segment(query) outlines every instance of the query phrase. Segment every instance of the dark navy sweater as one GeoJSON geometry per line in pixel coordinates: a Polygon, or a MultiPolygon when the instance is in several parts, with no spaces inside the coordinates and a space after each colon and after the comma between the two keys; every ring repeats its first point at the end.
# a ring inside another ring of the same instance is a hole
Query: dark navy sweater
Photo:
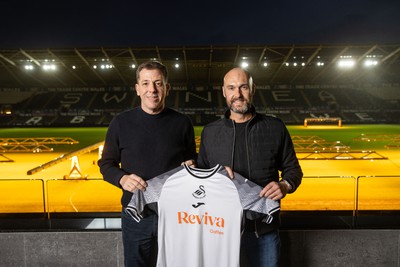
{"type": "MultiPolygon", "coordinates": [[[[104,147],[101,159],[97,162],[104,179],[117,187],[122,188],[119,182],[123,175],[128,174],[135,174],[146,180],[150,179],[158,175],[177,167],[183,162],[190,159],[196,159],[196,149],[193,125],[188,117],[169,108],[165,108],[161,113],[154,115],[147,114],[139,107],[123,112],[114,117],[110,124],[106,135],[104,147]]],[[[122,206],[125,208],[131,199],[132,193],[123,190],[123,195],[121,201],[122,206]]]]}

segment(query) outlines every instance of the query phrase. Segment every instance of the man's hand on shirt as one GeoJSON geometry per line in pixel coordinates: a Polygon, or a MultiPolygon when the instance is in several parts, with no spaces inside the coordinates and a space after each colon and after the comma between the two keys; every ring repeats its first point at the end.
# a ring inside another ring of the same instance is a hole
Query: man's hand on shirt
{"type": "Polygon", "coordinates": [[[189,167],[194,167],[195,169],[196,165],[196,161],[194,160],[188,160],[186,161],[181,163],[181,165],[184,165],[185,164],[189,167]]]}
{"type": "Polygon", "coordinates": [[[145,191],[147,186],[147,183],[140,177],[134,174],[129,174],[131,175],[125,175],[120,179],[120,183],[123,189],[125,190],[133,193],[134,191],[138,189],[139,190],[145,191]]]}
{"type": "Polygon", "coordinates": [[[226,171],[227,171],[230,178],[233,179],[234,178],[234,174],[232,170],[229,166],[225,166],[226,171]]]}
{"type": "Polygon", "coordinates": [[[260,193],[260,197],[264,197],[267,198],[274,200],[279,200],[285,197],[288,192],[288,189],[285,183],[272,181],[265,186],[260,193]]]}

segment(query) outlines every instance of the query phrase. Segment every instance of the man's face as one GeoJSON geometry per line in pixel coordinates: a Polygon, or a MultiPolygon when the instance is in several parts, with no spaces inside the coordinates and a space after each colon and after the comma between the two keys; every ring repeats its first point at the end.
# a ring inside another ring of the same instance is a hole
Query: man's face
{"type": "Polygon", "coordinates": [[[165,99],[168,94],[169,90],[169,84],[166,84],[163,76],[161,72],[156,69],[152,70],[146,69],[142,69],[139,74],[140,78],[135,86],[137,94],[141,99],[141,106],[143,110],[147,113],[152,114],[158,114],[164,109],[165,105],[165,99]]]}
{"type": "Polygon", "coordinates": [[[240,114],[245,114],[249,112],[251,106],[252,100],[252,96],[251,83],[250,85],[247,75],[243,71],[238,69],[234,69],[227,73],[224,79],[223,94],[226,99],[227,105],[232,112],[240,114]]]}

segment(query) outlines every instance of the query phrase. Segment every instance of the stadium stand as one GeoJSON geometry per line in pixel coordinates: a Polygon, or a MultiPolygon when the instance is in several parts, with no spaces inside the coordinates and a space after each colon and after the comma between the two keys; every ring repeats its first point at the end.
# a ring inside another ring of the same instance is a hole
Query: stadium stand
{"type": "MultiPolygon", "coordinates": [[[[131,87],[112,89],[102,90],[86,88],[72,88],[66,92],[65,89],[43,89],[30,94],[26,94],[22,97],[17,95],[13,98],[9,96],[3,100],[0,122],[0,127],[28,126],[107,126],[114,115],[137,105],[141,102],[131,87]]],[[[381,98],[359,89],[345,88],[313,89],[298,89],[262,89],[256,90],[256,96],[253,101],[258,112],[279,117],[287,124],[302,124],[306,117],[341,117],[345,123],[400,123],[398,104],[389,98],[381,98]]],[[[177,90],[172,89],[167,99],[167,105],[184,113],[191,117],[195,125],[203,125],[221,117],[226,105],[220,89],[216,90],[211,87],[181,87],[177,90]]]]}
{"type": "Polygon", "coordinates": [[[254,102],[258,112],[280,116],[287,124],[302,124],[305,117],[312,116],[334,116],[342,117],[344,123],[398,123],[400,104],[399,55],[400,51],[399,44],[353,45],[319,45],[222,46],[172,47],[140,47],[118,48],[113,47],[61,49],[4,49],[0,51],[0,105],[2,110],[9,109],[11,114],[0,113],[0,127],[28,126],[43,125],[74,126],[74,116],[84,116],[83,125],[107,125],[114,114],[138,105],[139,101],[134,89],[135,79],[135,66],[151,58],[161,61],[169,68],[169,81],[172,86],[166,105],[190,115],[196,125],[201,125],[220,117],[225,107],[225,102],[220,92],[223,75],[231,68],[246,63],[258,88],[254,102]],[[57,72],[49,73],[39,69],[47,64],[49,55],[54,56],[53,64],[57,72]],[[354,60],[354,67],[350,70],[337,67],[343,58],[354,60]],[[112,63],[111,69],[103,66],[101,62],[112,63]],[[374,63],[369,68],[364,65],[372,59],[374,63]],[[36,74],[25,69],[28,64],[36,74]],[[33,58],[36,63],[34,67],[30,62],[33,58]],[[45,118],[41,123],[39,117],[45,118]]]}

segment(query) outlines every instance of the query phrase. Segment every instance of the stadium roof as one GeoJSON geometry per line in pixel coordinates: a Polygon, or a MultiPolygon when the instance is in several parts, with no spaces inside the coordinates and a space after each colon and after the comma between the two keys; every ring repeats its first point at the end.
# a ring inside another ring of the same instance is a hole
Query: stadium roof
{"type": "Polygon", "coordinates": [[[247,68],[253,75],[256,84],[266,84],[270,85],[285,84],[301,84],[400,83],[400,44],[375,45],[277,45],[255,46],[190,46],[168,47],[153,46],[141,47],[111,47],[36,49],[14,49],[0,50],[0,88],[20,88],[89,87],[132,86],[135,82],[135,66],[146,60],[155,59],[161,61],[168,67],[170,75],[170,82],[173,86],[184,85],[220,85],[224,74],[231,68],[243,64],[247,64],[247,68]]]}

